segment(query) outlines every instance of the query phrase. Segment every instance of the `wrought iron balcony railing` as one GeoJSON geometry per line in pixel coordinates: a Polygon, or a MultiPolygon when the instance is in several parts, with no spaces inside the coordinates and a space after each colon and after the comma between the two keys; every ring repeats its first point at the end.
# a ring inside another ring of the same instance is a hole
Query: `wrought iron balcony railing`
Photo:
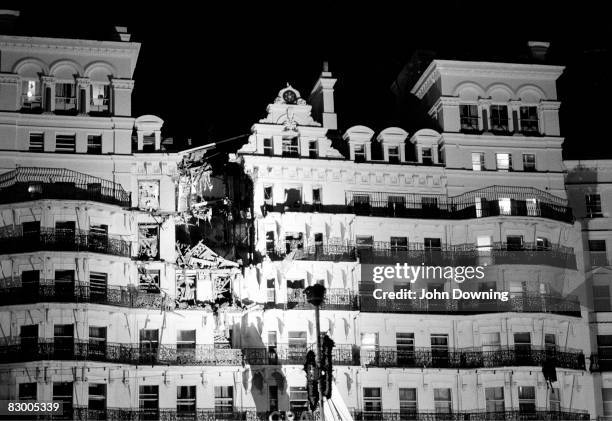
{"type": "Polygon", "coordinates": [[[23,341],[18,338],[9,338],[8,344],[0,345],[0,362],[7,363],[46,360],[81,360],[128,364],[161,365],[199,365],[208,366],[231,365],[241,365],[243,361],[242,353],[240,349],[217,348],[213,345],[194,345],[189,348],[175,344],[163,344],[153,345],[149,343],[145,344],[116,343],[70,339],[62,338],[61,340],[43,339],[23,341]]]}
{"type": "Polygon", "coordinates": [[[77,282],[71,283],[56,283],[52,280],[41,280],[37,283],[22,284],[19,276],[12,279],[6,279],[0,282],[0,306],[11,305],[30,304],[44,302],[87,303],[117,306],[122,307],[156,309],[166,308],[175,306],[160,293],[154,293],[141,291],[133,287],[132,288],[117,286],[96,287],[92,288],[89,284],[77,282]]]}
{"type": "Polygon", "coordinates": [[[212,408],[196,408],[192,410],[179,410],[175,408],[117,408],[96,409],[75,405],[68,407],[65,404],[63,408],[64,415],[60,416],[53,415],[53,420],[69,420],[80,421],[87,420],[130,421],[210,421],[268,421],[269,413],[258,411],[254,408],[244,409],[221,410],[212,408]]]}
{"type": "Polygon", "coordinates": [[[546,348],[531,346],[526,348],[512,347],[500,347],[494,350],[485,350],[478,348],[457,349],[453,348],[415,348],[411,350],[399,350],[395,347],[388,347],[379,346],[371,350],[362,346],[360,356],[362,365],[376,367],[432,368],[479,368],[513,366],[541,366],[546,361],[551,362],[557,367],[570,369],[585,370],[585,355],[579,350],[557,348],[546,348]]]}
{"type": "MultiPolygon", "coordinates": [[[[327,289],[325,296],[325,300],[321,307],[322,310],[358,310],[358,295],[353,294],[347,289],[336,289],[327,289]]],[[[298,289],[288,288],[287,293],[287,302],[285,306],[286,309],[309,310],[314,310],[314,306],[307,301],[303,289],[299,288],[298,289]]]]}
{"type": "MultiPolygon", "coordinates": [[[[306,346],[295,346],[287,344],[277,344],[264,347],[248,347],[242,349],[245,363],[253,365],[303,365],[306,360],[306,354],[308,350],[313,349],[317,345],[313,344],[306,346]]],[[[333,363],[339,365],[359,365],[359,351],[357,346],[349,344],[336,344],[333,350],[333,363]]]]}
{"type": "Polygon", "coordinates": [[[448,196],[440,194],[421,194],[386,192],[347,191],[345,200],[349,213],[365,216],[372,216],[429,219],[467,219],[498,216],[508,216],[541,217],[569,223],[573,222],[573,215],[571,209],[568,205],[567,200],[538,189],[527,187],[505,186],[492,186],[475,190],[456,196],[448,196]]]}
{"type": "Polygon", "coordinates": [[[358,411],[353,413],[353,417],[355,421],[463,421],[467,420],[472,421],[586,421],[590,420],[590,414],[585,411],[561,408],[557,410],[541,408],[535,408],[532,410],[517,410],[507,409],[503,411],[493,412],[474,410],[451,412],[403,411],[399,410],[383,411],[358,411]]]}
{"type": "Polygon", "coordinates": [[[21,202],[42,199],[73,200],[85,200],[111,204],[126,207],[131,206],[131,196],[120,184],[104,179],[63,168],[20,167],[0,175],[0,204],[21,202]]]}
{"type": "Polygon", "coordinates": [[[481,263],[494,264],[511,264],[544,265],[573,269],[577,268],[575,253],[572,248],[559,245],[542,246],[535,243],[524,243],[519,246],[497,241],[488,247],[478,247],[474,244],[448,245],[444,244],[437,248],[425,248],[423,243],[408,243],[401,245],[378,241],[368,245],[363,245],[358,248],[358,255],[362,263],[374,263],[378,264],[387,263],[405,263],[419,265],[424,262],[426,265],[455,266],[476,265],[481,263]]]}
{"type": "Polygon", "coordinates": [[[267,212],[278,212],[280,213],[289,212],[324,213],[338,214],[341,213],[350,213],[346,205],[330,205],[317,203],[313,204],[307,204],[299,202],[297,203],[286,203],[268,204],[264,204],[263,209],[267,212]]]}
{"type": "Polygon", "coordinates": [[[400,313],[458,314],[474,314],[508,312],[533,313],[550,313],[577,317],[581,317],[581,308],[579,298],[572,296],[561,296],[528,292],[520,293],[510,293],[507,302],[495,299],[488,300],[482,299],[441,299],[429,300],[425,299],[409,300],[382,300],[374,298],[372,294],[374,284],[366,285],[361,284],[360,289],[361,293],[359,299],[361,312],[400,313]]]}
{"type": "Polygon", "coordinates": [[[353,244],[329,244],[302,246],[299,248],[289,248],[283,244],[278,245],[275,249],[267,252],[271,260],[282,260],[286,258],[290,258],[294,260],[336,261],[351,261],[356,260],[356,250],[353,244]]]}
{"type": "Polygon", "coordinates": [[[92,252],[127,257],[131,257],[131,242],[122,239],[118,236],[108,235],[101,235],[96,232],[81,230],[71,230],[48,228],[44,227],[36,231],[24,232],[19,226],[15,230],[0,232],[0,254],[8,254],[41,251],[57,251],[92,252]]]}

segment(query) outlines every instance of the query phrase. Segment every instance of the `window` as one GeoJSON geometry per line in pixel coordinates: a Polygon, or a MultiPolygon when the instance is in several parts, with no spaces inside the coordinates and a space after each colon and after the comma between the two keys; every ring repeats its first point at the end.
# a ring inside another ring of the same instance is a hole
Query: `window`
{"type": "Polygon", "coordinates": [[[35,80],[23,80],[22,83],[22,107],[25,109],[32,109],[41,108],[42,105],[39,87],[41,85],[35,80]]]}
{"type": "Polygon", "coordinates": [[[37,382],[32,382],[30,383],[20,383],[18,387],[18,400],[20,401],[33,400],[37,400],[37,382]]]}
{"type": "Polygon", "coordinates": [[[138,257],[143,260],[145,259],[152,260],[159,258],[159,225],[155,224],[139,224],[139,236],[138,240],[139,244],[138,257]]]}
{"type": "Polygon", "coordinates": [[[523,171],[530,172],[534,172],[536,171],[535,154],[523,154],[523,171]]]}
{"type": "Polygon", "coordinates": [[[354,161],[358,163],[367,161],[366,160],[366,150],[365,145],[354,145],[354,161]]]}
{"type": "Polygon", "coordinates": [[[363,405],[364,419],[373,419],[372,416],[376,416],[377,414],[381,414],[382,410],[382,403],[381,388],[371,387],[363,387],[363,405]]]}
{"type": "Polygon", "coordinates": [[[417,411],[417,392],[416,388],[399,388],[400,419],[400,421],[411,420],[415,418],[417,411]]]}
{"type": "MultiPolygon", "coordinates": [[[[289,360],[296,361],[302,361],[305,356],[306,352],[307,344],[307,337],[306,332],[296,331],[288,331],[288,356],[289,360]]],[[[289,290],[289,284],[288,287],[289,290]]]]}
{"type": "Polygon", "coordinates": [[[264,204],[269,205],[273,205],[273,187],[271,186],[264,186],[264,204]]]}
{"type": "Polygon", "coordinates": [[[536,240],[536,249],[539,250],[549,250],[551,249],[551,245],[549,239],[544,237],[537,237],[536,240]]]}
{"type": "Polygon", "coordinates": [[[356,212],[363,211],[361,212],[369,211],[370,207],[370,196],[365,194],[357,194],[353,196],[352,202],[356,212]]]}
{"type": "Polygon", "coordinates": [[[139,335],[140,343],[139,341],[140,355],[141,359],[145,362],[156,361],[157,353],[159,345],[159,333],[158,329],[140,329],[139,335]]]}
{"type": "MultiPolygon", "coordinates": [[[[390,163],[399,163],[400,161],[400,154],[399,147],[397,146],[391,146],[389,147],[388,148],[388,158],[390,163]]],[[[423,157],[425,153],[425,150],[423,150],[423,157]]]]}
{"type": "Polygon", "coordinates": [[[323,190],[319,187],[315,188],[313,188],[312,193],[312,198],[313,204],[321,204],[321,191],[323,190]]]}
{"type": "Polygon", "coordinates": [[[33,294],[39,294],[40,276],[40,270],[32,270],[30,271],[23,271],[21,274],[21,281],[22,289],[32,291],[33,294]]]}
{"type": "Polygon", "coordinates": [[[408,238],[406,237],[391,237],[390,240],[390,246],[392,251],[407,251],[408,249],[408,238]]]}
{"type": "Polygon", "coordinates": [[[71,418],[73,401],[73,382],[53,382],[53,394],[52,401],[62,403],[63,417],[66,419],[71,418]]]}
{"type": "Polygon", "coordinates": [[[430,148],[422,148],[422,163],[426,165],[431,165],[433,164],[433,160],[432,149],[430,148]]]}
{"type": "Polygon", "coordinates": [[[76,136],[73,134],[65,135],[56,135],[56,143],[55,152],[60,153],[75,153],[76,136]]]}
{"type": "Polygon", "coordinates": [[[233,386],[215,386],[214,388],[215,398],[215,402],[214,402],[216,414],[232,414],[234,406],[233,403],[233,386]]]}
{"type": "Polygon", "coordinates": [[[95,154],[97,155],[102,153],[102,136],[100,135],[88,135],[87,142],[87,153],[90,154],[95,154]]]}
{"type": "Polygon", "coordinates": [[[282,138],[282,156],[287,157],[299,157],[298,137],[292,137],[290,138],[282,138]]]}
{"type": "Polygon", "coordinates": [[[518,390],[519,400],[519,413],[534,413],[536,409],[535,392],[535,386],[519,386],[518,390]]]}
{"type": "Polygon", "coordinates": [[[538,113],[537,106],[524,106],[520,108],[520,129],[523,134],[528,135],[535,134],[539,133],[538,122],[538,113]]]}
{"type": "Polygon", "coordinates": [[[275,250],[275,232],[273,231],[267,231],[266,234],[266,252],[269,253],[273,253],[275,250]]]}
{"type": "Polygon", "coordinates": [[[511,235],[510,235],[506,237],[506,249],[510,251],[518,251],[523,250],[523,236],[511,235]]]}
{"type": "Polygon", "coordinates": [[[68,110],[72,110],[76,109],[76,91],[74,83],[55,83],[55,109],[61,111],[68,110]]]}
{"type": "Polygon", "coordinates": [[[263,141],[263,154],[267,156],[272,156],[273,154],[273,142],[272,138],[264,138],[263,141]]]}
{"type": "Polygon", "coordinates": [[[387,199],[387,205],[390,213],[389,216],[400,216],[397,214],[402,214],[406,207],[406,199],[404,196],[394,195],[389,195],[387,199]]]}
{"type": "Polygon", "coordinates": [[[359,248],[372,248],[373,246],[373,236],[356,235],[356,247],[359,248]]]}
{"type": "Polygon", "coordinates": [[[520,352],[527,351],[531,351],[531,347],[530,332],[519,332],[514,334],[514,346],[515,350],[520,352]]]}
{"type": "Polygon", "coordinates": [[[97,302],[104,301],[107,296],[107,274],[98,272],[90,272],[89,277],[89,281],[90,297],[93,302],[97,302]]]}
{"type": "Polygon", "coordinates": [[[74,351],[74,326],[71,324],[55,324],[54,327],[54,352],[56,357],[63,358],[68,358],[73,355],[74,351]]]}
{"type": "Polygon", "coordinates": [[[92,83],[91,86],[90,111],[95,112],[105,112],[109,110],[110,91],[110,87],[108,84],[96,83],[92,83]]]}
{"type": "Polygon", "coordinates": [[[612,335],[597,335],[598,356],[600,360],[606,360],[608,363],[612,358],[612,335]]]}
{"type": "Polygon", "coordinates": [[[43,152],[44,150],[44,133],[30,133],[29,142],[29,151],[32,152],[43,152]]]}
{"type": "Polygon", "coordinates": [[[471,132],[478,131],[479,127],[478,106],[474,104],[460,104],[460,116],[461,130],[464,131],[471,132]]]}
{"type": "Polygon", "coordinates": [[[561,409],[560,389],[558,388],[553,388],[549,389],[549,409],[552,411],[560,411],[561,409]]]}
{"type": "Polygon", "coordinates": [[[274,385],[270,385],[268,388],[269,407],[269,411],[271,412],[278,411],[279,407],[278,402],[279,404],[278,391],[278,386],[274,385]]]}
{"type": "Polygon", "coordinates": [[[183,414],[188,413],[195,414],[196,410],[196,386],[177,386],[177,413],[183,414]]]}
{"type": "Polygon", "coordinates": [[[612,388],[602,388],[603,413],[604,416],[612,416],[612,388]]]}
{"type": "Polygon", "coordinates": [[[160,205],[160,184],[159,180],[138,180],[138,208],[146,210],[157,210],[160,205]]]}
{"type": "Polygon", "coordinates": [[[153,293],[160,293],[160,269],[151,269],[141,266],[138,268],[139,276],[139,290],[144,292],[153,293]]]}
{"type": "Polygon", "coordinates": [[[414,360],[415,343],[414,340],[414,333],[404,332],[396,332],[396,337],[397,357],[399,366],[409,366],[414,360]]]}
{"type": "Polygon", "coordinates": [[[507,171],[512,170],[512,164],[511,155],[507,153],[497,153],[496,156],[497,171],[507,171]]]}
{"type": "Polygon", "coordinates": [[[593,296],[594,312],[605,312],[612,311],[610,292],[610,285],[593,285],[593,296]]]}
{"type": "Polygon", "coordinates": [[[594,252],[605,252],[606,250],[606,241],[604,240],[588,240],[588,243],[589,251],[594,252]]]}
{"type": "Polygon", "coordinates": [[[302,202],[302,194],[301,187],[294,187],[292,188],[286,188],[284,192],[284,204],[287,206],[299,206],[302,202]]]}
{"type": "Polygon", "coordinates": [[[20,337],[21,349],[26,352],[32,352],[38,349],[38,325],[22,325],[20,328],[20,337]]]}
{"type": "Polygon", "coordinates": [[[177,353],[180,358],[189,358],[195,356],[196,348],[196,330],[177,330],[177,353]]]}
{"type": "Polygon", "coordinates": [[[318,156],[318,151],[317,142],[316,140],[313,140],[309,141],[309,158],[317,158],[318,156]]]}
{"type": "Polygon", "coordinates": [[[436,197],[431,197],[423,196],[425,197],[421,197],[421,203],[422,207],[424,210],[428,210],[430,211],[438,209],[438,198],[436,197]]]}
{"type": "Polygon", "coordinates": [[[527,215],[530,216],[538,216],[539,214],[539,208],[537,199],[533,198],[527,198],[526,201],[527,215]]]}
{"type": "Polygon", "coordinates": [[[92,359],[98,359],[106,357],[107,330],[108,328],[100,326],[89,326],[89,336],[88,351],[92,359]]]}
{"type": "Polygon", "coordinates": [[[556,345],[556,335],[551,333],[547,333],[546,332],[544,340],[545,339],[544,343],[546,351],[547,350],[556,350],[557,346],[556,345]]]}
{"type": "Polygon", "coordinates": [[[300,419],[302,413],[306,412],[308,409],[308,396],[307,391],[305,387],[293,387],[292,385],[289,389],[290,410],[295,414],[297,419],[300,419]]]}
{"type": "MultiPolygon", "coordinates": [[[[448,339],[448,334],[431,334],[430,339],[431,346],[432,360],[434,366],[444,366],[447,364],[449,356],[448,339]]],[[[444,289],[442,285],[442,287],[436,287],[437,290],[440,291],[444,289]]]]}
{"type": "Polygon", "coordinates": [[[587,218],[593,218],[602,217],[601,199],[599,194],[588,194],[585,196],[586,206],[586,214],[587,218]]]}
{"type": "Polygon", "coordinates": [[[149,420],[158,419],[159,401],[159,386],[155,385],[140,385],[139,388],[139,408],[141,412],[141,419],[145,419],[149,420]]]}
{"type": "Polygon", "coordinates": [[[452,412],[451,389],[449,388],[434,388],[434,397],[435,413],[448,413],[452,412]]]}
{"type": "Polygon", "coordinates": [[[508,132],[508,111],[507,106],[503,105],[490,105],[490,111],[491,131],[496,132],[508,132]]]}
{"type": "Polygon", "coordinates": [[[145,152],[151,152],[155,151],[155,135],[152,133],[148,134],[143,135],[143,149],[141,149],[145,152]]]}
{"type": "Polygon", "coordinates": [[[436,250],[441,250],[441,242],[440,238],[424,238],[424,249],[427,250],[431,251],[436,250]]]}
{"type": "Polygon", "coordinates": [[[485,156],[484,152],[473,152],[472,155],[472,167],[473,171],[482,171],[486,169],[485,164],[485,156]]]}
{"type": "Polygon", "coordinates": [[[485,389],[486,413],[497,412],[501,413],[505,411],[504,391],[503,387],[489,387],[485,389]]]}
{"type": "Polygon", "coordinates": [[[492,332],[488,333],[481,333],[481,340],[482,348],[483,352],[492,351],[496,351],[501,349],[500,334],[499,332],[492,332]]]}
{"type": "Polygon", "coordinates": [[[88,401],[88,409],[96,411],[102,411],[106,410],[106,384],[96,383],[92,384],[89,384],[88,389],[89,394],[88,401]]]}

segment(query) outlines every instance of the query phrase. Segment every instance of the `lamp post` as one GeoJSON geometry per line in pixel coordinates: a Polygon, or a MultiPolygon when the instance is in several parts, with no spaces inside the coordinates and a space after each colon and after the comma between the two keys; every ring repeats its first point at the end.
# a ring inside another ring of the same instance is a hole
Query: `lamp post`
{"type": "Polygon", "coordinates": [[[320,319],[320,307],[325,298],[326,288],[320,284],[315,284],[304,289],[307,301],[311,304],[315,306],[315,319],[317,344],[316,349],[316,359],[317,367],[316,372],[319,395],[319,406],[320,420],[325,421],[325,417],[323,409],[323,386],[321,380],[322,354],[321,342],[320,319]]]}

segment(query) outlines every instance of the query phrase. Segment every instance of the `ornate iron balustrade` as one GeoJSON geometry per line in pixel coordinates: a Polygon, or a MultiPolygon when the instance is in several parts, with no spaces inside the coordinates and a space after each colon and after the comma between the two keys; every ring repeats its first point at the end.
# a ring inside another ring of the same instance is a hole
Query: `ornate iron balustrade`
{"type": "Polygon", "coordinates": [[[512,216],[541,217],[571,223],[574,219],[571,209],[568,205],[566,200],[541,190],[529,187],[507,186],[492,186],[475,190],[453,197],[440,194],[423,194],[384,192],[346,191],[346,203],[350,212],[358,215],[369,216],[432,219],[466,219],[497,216],[512,216]],[[509,207],[500,206],[499,199],[509,199],[509,207]]]}
{"type": "MultiPolygon", "coordinates": [[[[325,300],[321,307],[322,310],[358,310],[358,296],[353,294],[348,289],[327,289],[325,296],[325,300]]],[[[303,289],[296,289],[288,288],[287,295],[287,301],[285,309],[314,310],[314,306],[307,302],[303,289]]]]}
{"type": "Polygon", "coordinates": [[[244,409],[235,409],[223,412],[217,411],[213,408],[197,408],[192,411],[180,411],[175,408],[143,409],[141,408],[117,408],[93,409],[83,406],[72,405],[72,408],[64,409],[65,416],[53,416],[53,419],[61,419],[78,421],[89,420],[128,421],[143,421],[147,420],[162,421],[214,421],[218,420],[223,421],[268,421],[269,414],[259,411],[254,408],[244,409]]]}
{"type": "Polygon", "coordinates": [[[45,360],[75,360],[96,361],[114,363],[148,365],[192,365],[197,366],[242,365],[243,357],[240,349],[217,348],[213,345],[196,345],[191,348],[180,348],[175,344],[161,344],[157,346],[125,343],[118,343],[78,340],[67,341],[63,339],[59,343],[52,339],[40,339],[35,343],[28,342],[24,343],[18,338],[11,338],[6,345],[0,345],[0,361],[4,363],[45,360]]]}
{"type": "Polygon", "coordinates": [[[85,200],[111,204],[127,207],[131,206],[131,194],[126,192],[120,184],[104,179],[67,169],[59,168],[20,167],[0,175],[0,203],[14,203],[33,200],[44,199],[71,200],[85,200]]]}
{"type": "Polygon", "coordinates": [[[554,410],[542,408],[537,408],[532,411],[524,411],[508,409],[498,412],[491,412],[474,410],[451,412],[447,413],[420,411],[413,412],[396,410],[388,411],[357,411],[352,414],[355,421],[456,421],[569,421],[586,421],[590,420],[590,414],[585,411],[561,408],[558,410],[554,410]]]}
{"type": "Polygon", "coordinates": [[[453,348],[442,349],[418,348],[411,350],[399,350],[395,347],[385,347],[379,346],[374,349],[362,348],[360,357],[362,365],[377,367],[437,368],[480,368],[514,366],[541,366],[546,361],[551,362],[557,367],[580,370],[585,370],[585,354],[579,350],[554,348],[548,349],[534,346],[524,349],[513,347],[501,347],[495,350],[485,350],[478,348],[457,349],[453,348]]]}
{"type": "Polygon", "coordinates": [[[159,293],[152,293],[141,291],[137,289],[119,286],[108,286],[104,289],[98,288],[93,288],[88,284],[76,282],[71,284],[56,284],[54,280],[43,279],[36,283],[23,285],[19,277],[2,280],[0,284],[0,305],[9,305],[30,304],[44,302],[87,303],[109,305],[122,307],[156,309],[173,307],[175,303],[170,301],[159,293]]]}
{"type": "MultiPolygon", "coordinates": [[[[248,347],[242,349],[245,363],[252,365],[303,365],[306,360],[306,354],[308,350],[313,349],[317,345],[313,344],[306,346],[291,346],[287,344],[278,344],[274,346],[260,347],[248,347]]],[[[333,349],[333,363],[339,365],[359,365],[359,352],[357,346],[349,344],[337,344],[333,349]]]]}
{"type": "Polygon", "coordinates": [[[508,312],[537,313],[548,313],[579,317],[581,316],[580,302],[576,296],[562,296],[534,293],[510,293],[508,301],[477,299],[437,299],[433,300],[421,299],[411,300],[407,299],[397,300],[379,300],[373,297],[372,293],[374,286],[361,284],[360,289],[360,311],[365,312],[398,313],[461,314],[474,314],[508,312]]]}
{"type": "Polygon", "coordinates": [[[339,244],[332,244],[312,245],[304,247],[287,250],[285,243],[279,245],[272,251],[268,251],[267,253],[271,260],[275,261],[290,258],[294,260],[335,261],[353,261],[357,258],[355,246],[351,243],[339,244]]]}
{"type": "Polygon", "coordinates": [[[51,228],[42,228],[38,231],[30,232],[23,232],[20,226],[13,230],[0,233],[0,254],[7,254],[40,251],[58,251],[91,252],[127,257],[131,257],[131,242],[124,240],[117,236],[107,235],[106,236],[96,233],[84,230],[63,230],[51,228]]]}
{"type": "Polygon", "coordinates": [[[278,213],[292,212],[323,213],[339,214],[346,213],[351,213],[346,205],[332,205],[317,203],[313,204],[297,203],[279,203],[275,204],[264,204],[262,209],[268,212],[280,212],[278,213]]]}

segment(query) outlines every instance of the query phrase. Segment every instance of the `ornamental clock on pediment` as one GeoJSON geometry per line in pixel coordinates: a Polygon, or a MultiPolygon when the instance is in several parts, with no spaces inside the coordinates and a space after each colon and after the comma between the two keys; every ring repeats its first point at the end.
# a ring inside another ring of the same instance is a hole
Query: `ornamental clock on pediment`
{"type": "Polygon", "coordinates": [[[280,103],[290,105],[306,105],[306,100],[302,99],[300,93],[287,82],[287,86],[279,91],[277,98],[275,99],[275,103],[280,103]]]}

